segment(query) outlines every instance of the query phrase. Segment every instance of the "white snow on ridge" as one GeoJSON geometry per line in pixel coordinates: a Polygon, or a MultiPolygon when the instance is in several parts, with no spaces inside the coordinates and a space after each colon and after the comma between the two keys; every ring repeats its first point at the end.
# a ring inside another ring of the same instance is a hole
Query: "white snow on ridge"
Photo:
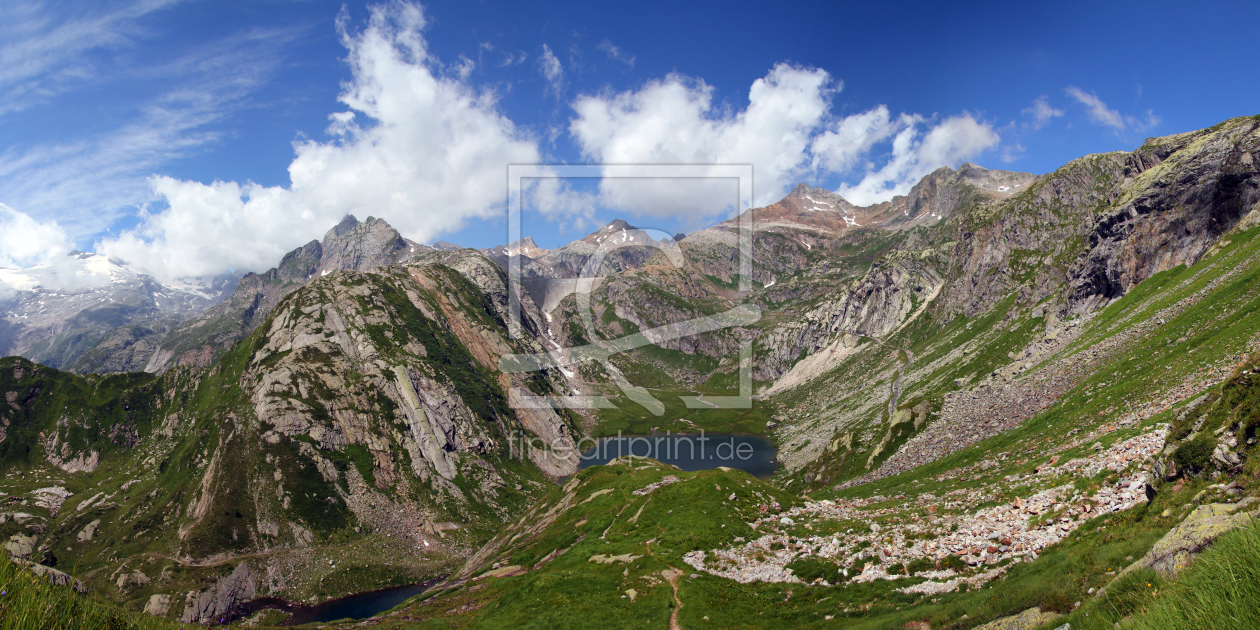
{"type": "MultiPolygon", "coordinates": [[[[55,297],[64,297],[89,292],[101,293],[110,287],[143,281],[147,277],[141,272],[127,267],[101,254],[77,252],[49,264],[39,265],[24,269],[0,269],[0,285],[17,292],[42,292],[55,297]]],[[[161,284],[160,294],[184,294],[203,299],[214,300],[217,296],[210,279],[182,278],[161,284]]]]}
{"type": "Polygon", "coordinates": [[[50,291],[78,292],[84,289],[96,288],[119,283],[136,278],[139,274],[123,267],[98,254],[76,254],[51,263],[18,270],[10,269],[0,269],[0,282],[15,291],[33,291],[41,288],[50,291]]]}

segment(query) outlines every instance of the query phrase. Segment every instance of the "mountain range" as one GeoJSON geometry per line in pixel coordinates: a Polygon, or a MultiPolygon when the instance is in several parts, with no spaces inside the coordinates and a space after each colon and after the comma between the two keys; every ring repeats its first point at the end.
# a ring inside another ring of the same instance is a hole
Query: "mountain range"
{"type": "Polygon", "coordinates": [[[4,472],[0,538],[14,557],[68,572],[130,613],[197,623],[233,618],[272,624],[287,616],[279,602],[310,603],[387,586],[437,580],[436,587],[368,623],[385,627],[974,627],[999,619],[1009,627],[1161,627],[1148,619],[1206,579],[1217,536],[1227,550],[1258,508],[1256,434],[1260,421],[1260,117],[1244,117],[1194,132],[1149,139],[1134,151],[1087,155],[1043,176],[964,165],[934,170],[903,196],[865,208],[803,183],[782,200],[741,217],[752,227],[752,266],[741,272],[738,218],[672,238],[619,220],[551,251],[528,239],[484,251],[410,242],[380,218],[348,218],[268,271],[191,287],[168,287],[101,256],[75,253],[67,267],[96,284],[52,291],[33,272],[0,271],[13,291],[0,334],[8,358],[0,360],[0,469],[4,472]],[[764,435],[776,448],[778,471],[765,480],[728,466],[693,472],[637,457],[584,468],[565,453],[615,435],[703,432],[764,435]],[[743,367],[751,380],[749,405],[704,407],[703,400],[740,396],[743,367]],[[699,323],[733,312],[756,314],[738,325],[708,330],[699,323]],[[534,372],[507,369],[503,357],[544,357],[534,372]],[[638,333],[658,343],[631,348],[617,343],[638,333]],[[603,397],[610,405],[533,404],[603,397]],[[608,349],[597,361],[565,349],[608,349]]]}

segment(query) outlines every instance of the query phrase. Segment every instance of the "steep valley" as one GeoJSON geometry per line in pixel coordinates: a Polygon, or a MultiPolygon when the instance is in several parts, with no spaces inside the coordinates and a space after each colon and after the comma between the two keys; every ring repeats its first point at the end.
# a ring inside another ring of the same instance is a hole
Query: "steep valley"
{"type": "MultiPolygon", "coordinates": [[[[10,555],[69,573],[128,613],[198,624],[239,617],[241,603],[261,597],[311,603],[355,592],[438,579],[437,586],[366,623],[385,628],[721,627],[970,628],[1022,613],[1026,628],[1138,628],[1184,574],[1260,507],[1260,117],[1245,117],[1204,130],[1149,140],[1134,151],[1085,156],[1043,176],[963,166],[932,172],[906,195],[866,209],[804,184],[775,205],[751,210],[751,272],[740,276],[738,218],[674,239],[657,239],[621,220],[556,251],[523,242],[485,251],[412,244],[379,219],[345,221],[265,274],[244,276],[221,304],[146,334],[143,349],[96,345],[74,374],[19,357],[0,359],[0,537],[10,555]],[[579,471],[571,452],[593,437],[701,431],[760,434],[775,442],[780,471],[765,481],[728,467],[688,473],[646,458],[623,458],[579,471]],[[564,348],[614,348],[620,339],[741,309],[753,314],[743,324],[672,337],[597,360],[575,360],[564,348]],[[749,404],[704,409],[680,397],[736,397],[745,378],[749,404]],[[513,318],[508,259],[521,257],[520,321],[513,318]],[[549,357],[538,372],[505,369],[505,356],[549,357]],[[520,402],[570,399],[610,401],[566,408],[520,402]],[[582,267],[596,251],[610,252],[594,270],[582,267]],[[642,234],[653,246],[626,245],[642,234]]],[[[282,613],[248,614],[254,623],[277,623],[282,613]]]]}

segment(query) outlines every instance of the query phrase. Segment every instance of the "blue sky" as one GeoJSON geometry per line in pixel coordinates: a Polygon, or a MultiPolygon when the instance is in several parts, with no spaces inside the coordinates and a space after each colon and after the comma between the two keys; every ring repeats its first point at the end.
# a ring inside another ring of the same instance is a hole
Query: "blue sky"
{"type": "MultiPolygon", "coordinates": [[[[775,200],[800,181],[832,189],[861,204],[887,199],[938,166],[967,162],[1042,174],[1086,153],[1133,149],[1145,138],[1206,127],[1231,117],[1260,113],[1260,87],[1250,78],[1259,5],[1253,2],[1196,3],[1144,2],[959,5],[915,2],[794,4],[556,3],[543,7],[487,2],[371,3],[134,1],[5,4],[0,16],[0,267],[42,263],[72,247],[103,251],[165,278],[270,267],[284,252],[320,235],[345,212],[384,217],[411,238],[484,247],[503,242],[507,163],[688,162],[753,163],[758,204],[775,200]]],[[[641,200],[608,180],[533,190],[530,231],[544,247],[566,243],[618,215],[640,225],[690,232],[721,215],[710,190],[663,187],[641,200]]]]}

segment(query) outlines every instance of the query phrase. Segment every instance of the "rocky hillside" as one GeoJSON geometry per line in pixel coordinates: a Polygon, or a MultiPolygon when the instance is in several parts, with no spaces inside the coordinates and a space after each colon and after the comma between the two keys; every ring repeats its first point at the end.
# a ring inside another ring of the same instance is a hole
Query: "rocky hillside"
{"type": "MultiPolygon", "coordinates": [[[[1163,627],[1152,611],[1175,609],[1185,601],[1220,601],[1194,588],[1218,588],[1255,597],[1254,583],[1205,584],[1202,577],[1224,565],[1212,553],[1218,536],[1254,557],[1254,537],[1234,535],[1260,512],[1255,398],[1260,370],[1260,171],[1255,166],[1260,120],[1245,117],[1203,131],[1148,141],[1135,152],[1089,156],[998,196],[947,172],[936,198],[956,200],[932,222],[823,231],[819,222],[777,220],[756,243],[773,255],[757,264],[797,272],[776,274],[749,297],[765,306],[764,319],[746,330],[771,361],[758,359],[762,392],[784,469],[766,484],[730,469],[688,474],[650,461],[626,460],[581,472],[501,532],[431,594],[376,620],[381,627],[406,627],[421,620],[455,627],[596,626],[604,614],[667,627],[1060,628],[1163,627]]],[[[673,307],[672,317],[731,306],[741,297],[694,255],[680,268],[659,259],[604,279],[591,295],[601,332],[613,336],[633,330],[643,313],[673,307]]],[[[638,379],[635,362],[673,370],[721,367],[701,360],[714,346],[692,339],[668,353],[629,353],[621,371],[638,379]]],[[[654,425],[677,430],[713,417],[669,407],[654,425]]],[[[721,227],[683,240],[697,251],[729,241],[721,227]]],[[[833,226],[862,211],[834,202],[828,218],[833,226]]],[[[557,322],[577,315],[563,302],[549,313],[557,322]]],[[[618,423],[623,416],[608,411],[600,422],[618,423]]],[[[749,416],[726,416],[735,427],[749,416]]]]}
{"type": "MultiPolygon", "coordinates": [[[[231,299],[167,332],[144,374],[78,376],[16,358],[0,364],[0,457],[8,496],[0,530],[11,553],[48,564],[78,566],[80,579],[133,609],[195,622],[226,613],[239,600],[268,596],[307,601],[383,585],[447,576],[438,592],[379,621],[389,627],[438,618],[455,627],[592,626],[606,614],[672,627],[705,625],[969,628],[1002,617],[1101,629],[1137,615],[1196,553],[1257,510],[1254,394],[1260,334],[1260,118],[1240,118],[1200,131],[1148,140],[1135,151],[1086,156],[1042,177],[965,165],[929,174],[905,196],[865,209],[804,184],[775,205],[750,211],[752,261],[741,269],[737,219],[675,239],[617,221],[561,249],[545,250],[528,240],[484,252],[412,245],[381,220],[347,221],[263,274],[243,277],[231,299]],[[575,473],[575,462],[520,443],[520,435],[566,447],[589,435],[699,430],[766,434],[778,444],[779,473],[765,481],[728,469],[687,474],[653,462],[628,461],[575,473]],[[680,396],[739,393],[739,351],[748,344],[755,399],[749,408],[693,409],[680,396]],[[564,347],[613,347],[622,336],[666,331],[668,338],[596,361],[567,363],[564,347]],[[568,411],[513,402],[597,393],[613,405],[568,411]],[[500,371],[501,356],[550,354],[557,364],[532,374],[500,371]],[[507,270],[521,263],[521,323],[509,317],[507,270]],[[743,325],[697,333],[704,318],[736,309],[743,325]]],[[[105,350],[91,356],[102,364],[132,365],[105,350]]]]}
{"type": "Polygon", "coordinates": [[[141,366],[133,368],[157,374],[175,365],[208,366],[231,346],[254,330],[283,298],[312,280],[338,270],[366,271],[382,266],[411,260],[432,248],[406,240],[384,220],[371,217],[361,223],[354,216],[348,216],[325,234],[323,241],[313,241],[287,254],[277,267],[260,274],[251,273],[243,276],[229,299],[168,332],[141,366]]]}
{"type": "Polygon", "coordinates": [[[74,566],[87,582],[138,609],[149,604],[193,622],[222,616],[241,599],[273,595],[299,601],[441,574],[553,484],[552,479],[572,472],[576,463],[521,445],[522,437],[571,446],[576,422],[549,409],[513,409],[506,403],[512,390],[525,388],[544,393],[554,386],[544,375],[526,379],[497,373],[497,357],[506,352],[540,352],[537,343],[508,340],[505,324],[506,284],[502,272],[480,253],[446,253],[443,262],[328,273],[281,299],[252,334],[238,342],[208,370],[185,366],[156,375],[77,376],[13,357],[0,366],[0,388],[7,404],[0,414],[0,455],[9,473],[5,491],[10,496],[2,530],[11,554],[58,566],[74,566]]]}
{"type": "Polygon", "coordinates": [[[84,372],[118,372],[139,370],[162,335],[184,320],[220,302],[232,293],[238,278],[229,275],[208,279],[163,284],[119,261],[100,255],[75,251],[52,264],[21,270],[0,269],[0,355],[21,355],[50,366],[84,372]]]}

